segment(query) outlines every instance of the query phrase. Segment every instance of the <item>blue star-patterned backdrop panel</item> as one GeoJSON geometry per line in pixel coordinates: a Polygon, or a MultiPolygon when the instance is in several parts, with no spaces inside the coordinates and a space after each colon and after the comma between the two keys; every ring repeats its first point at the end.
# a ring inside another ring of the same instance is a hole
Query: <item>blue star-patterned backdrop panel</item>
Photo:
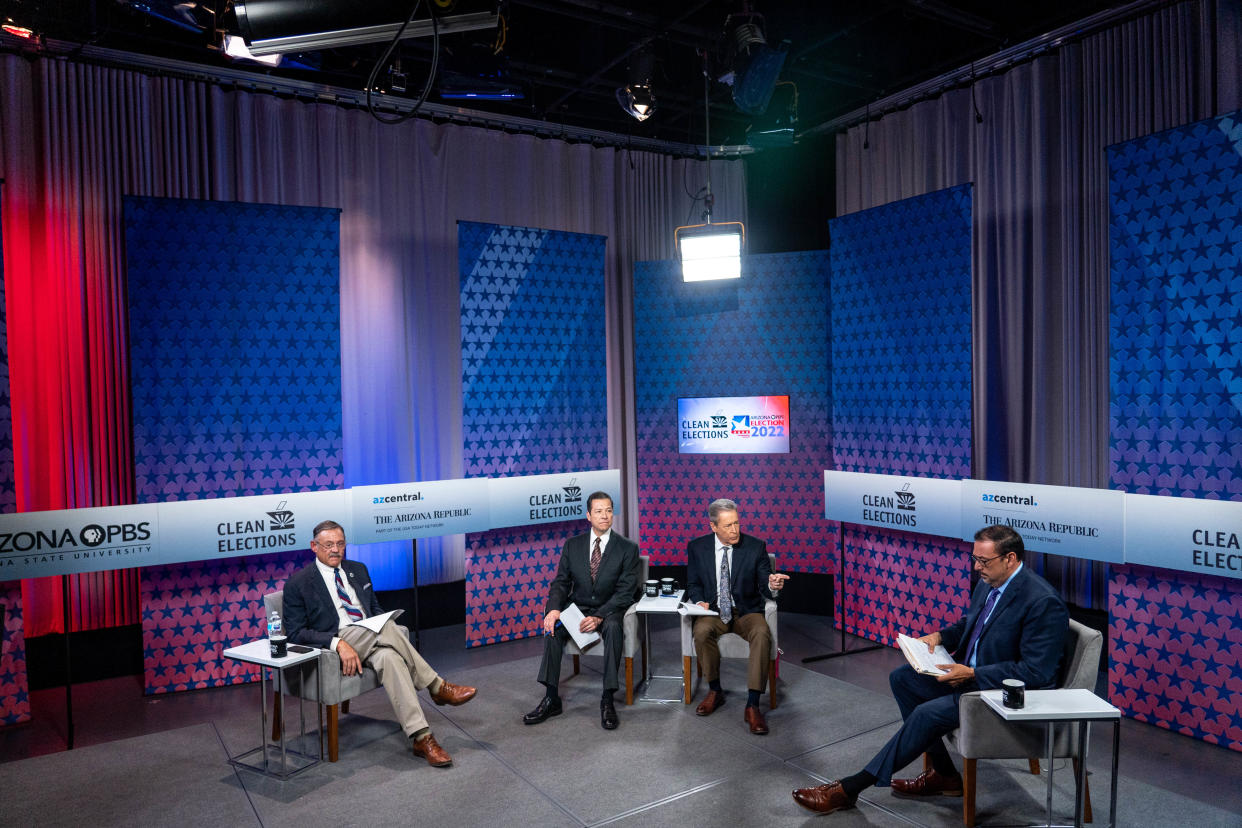
{"type": "MultiPolygon", "coordinates": [[[[969,183],[830,220],[832,244],[832,354],[833,468],[845,471],[957,479],[971,477],[972,189],[969,183]]],[[[969,571],[964,543],[896,530],[847,527],[845,537],[848,590],[837,590],[838,614],[849,632],[890,644],[898,633],[919,634],[952,624],[969,603],[969,571]]]]}
{"type": "Polygon", "coordinates": [[[823,470],[830,468],[832,432],[830,418],[828,255],[826,251],[745,256],[740,280],[684,284],[677,261],[638,262],[634,274],[636,460],[642,549],[654,564],[685,564],[687,541],[709,531],[708,503],[722,496],[737,501],[743,532],[765,539],[781,571],[834,572],[835,533],[823,516],[823,470]],[[789,395],[790,452],[786,454],[679,454],[678,398],[789,395]]]}
{"type": "MultiPolygon", "coordinates": [[[[608,468],[604,266],[606,237],[560,231],[459,221],[460,312],[462,337],[463,458],[466,477],[520,476],[608,468]]],[[[565,538],[586,529],[579,521],[468,534],[466,546],[466,644],[468,647],[537,635],[548,590],[565,538]]]]}
{"type": "MultiPolygon", "coordinates": [[[[23,622],[21,580],[0,582],[0,604],[5,608],[0,623],[0,700],[0,726],[31,720],[31,711],[28,690],[23,622]]],[[[7,348],[7,321],[4,313],[0,313],[0,513],[16,512],[15,482],[13,460],[12,421],[7,348]]],[[[5,307],[4,294],[3,265],[0,261],[0,309],[5,307]]]]}
{"type": "MultiPolygon", "coordinates": [[[[343,487],[339,325],[339,210],[175,199],[126,197],[124,207],[130,317],[130,365],[137,500],[150,502],[331,489],[343,487]]],[[[271,578],[274,566],[284,575],[309,554],[299,553],[147,568],[142,572],[145,685],[148,693],[247,681],[251,674],[221,660],[219,651],[261,634],[262,592],[280,588],[271,578]]]]}
{"type": "Polygon", "coordinates": [[[124,204],[130,314],[130,348],[135,464],[138,502],[152,502],[337,488],[342,486],[339,315],[339,210],[332,209],[174,199],[126,197],[124,204]]]}
{"type": "MultiPolygon", "coordinates": [[[[1238,205],[1242,203],[1242,113],[1232,113],[1110,147],[1111,360],[1110,457],[1112,487],[1127,492],[1242,501],[1242,269],[1242,231],[1238,205]]],[[[1242,752],[1242,691],[1238,679],[1242,649],[1242,581],[1140,566],[1113,566],[1109,587],[1110,630],[1109,699],[1131,717],[1242,752]]]]}

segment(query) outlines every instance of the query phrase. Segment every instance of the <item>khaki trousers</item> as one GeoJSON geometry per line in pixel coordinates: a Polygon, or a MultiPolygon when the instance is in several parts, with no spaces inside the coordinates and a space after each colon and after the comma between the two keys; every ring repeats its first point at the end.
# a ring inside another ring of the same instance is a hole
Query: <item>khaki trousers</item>
{"type": "Polygon", "coordinates": [[[398,720],[407,736],[429,726],[417,697],[418,691],[436,683],[439,677],[415,649],[408,638],[408,629],[389,620],[377,635],[362,627],[352,625],[342,629],[338,636],[356,650],[362,662],[376,670],[380,682],[387,694],[398,720]]]}
{"type": "Polygon", "coordinates": [[[748,689],[762,692],[766,689],[772,643],[771,634],[764,613],[749,613],[735,618],[727,625],[717,616],[700,616],[695,619],[692,633],[703,676],[708,682],[719,679],[720,657],[718,642],[719,637],[728,632],[736,633],[749,642],[748,689]]]}

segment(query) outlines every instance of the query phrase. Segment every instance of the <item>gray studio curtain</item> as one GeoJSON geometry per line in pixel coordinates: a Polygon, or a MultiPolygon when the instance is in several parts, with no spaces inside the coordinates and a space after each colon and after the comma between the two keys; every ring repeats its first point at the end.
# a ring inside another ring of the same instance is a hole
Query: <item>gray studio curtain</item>
{"type": "MultiPolygon", "coordinates": [[[[631,271],[634,260],[672,257],[672,232],[691,208],[685,181],[695,190],[706,178],[703,162],[417,119],[398,126],[381,125],[362,112],[319,101],[288,99],[205,83],[55,59],[0,55],[0,172],[14,198],[6,200],[6,222],[36,217],[63,230],[39,243],[71,252],[45,278],[76,284],[84,280],[102,285],[112,296],[111,315],[87,323],[112,328],[100,340],[114,363],[124,364],[126,349],[121,197],[128,194],[340,207],[344,439],[347,485],[460,477],[461,473],[460,355],[456,223],[459,219],[543,227],[608,236],[606,306],[598,310],[607,317],[610,462],[623,470],[625,503],[635,504],[631,271]],[[47,194],[69,189],[75,209],[70,217],[58,215],[47,194]]],[[[426,584],[463,578],[462,542],[457,538],[420,543],[420,580],[426,584]]],[[[746,220],[744,172],[741,161],[716,161],[711,168],[719,215],[746,220]]],[[[128,395],[115,390],[113,437],[119,446],[128,440],[128,395]]],[[[85,446],[65,445],[65,469],[92,465],[85,446]]],[[[621,530],[636,537],[638,520],[630,507],[621,530]]],[[[211,234],[213,228],[170,228],[170,233],[211,234]]],[[[127,467],[95,469],[92,473],[125,477],[127,467]]],[[[85,308],[66,308],[66,319],[84,318],[85,308]]],[[[393,560],[408,558],[408,545],[392,551],[393,560]]],[[[133,485],[120,479],[113,488],[121,493],[133,485]]],[[[51,370],[42,382],[64,381],[51,370]]],[[[308,337],[319,320],[307,319],[308,337]]]]}
{"type": "MultiPolygon", "coordinates": [[[[978,478],[1090,487],[1108,487],[1109,313],[1107,146],[1238,108],[1237,63],[1237,2],[1175,3],[974,83],[974,89],[956,90],[850,130],[837,138],[837,208],[840,215],[966,182],[974,182],[974,398],[973,475],[978,478]]],[[[1053,555],[1034,563],[1078,605],[1105,608],[1104,567],[1053,555]]]]}

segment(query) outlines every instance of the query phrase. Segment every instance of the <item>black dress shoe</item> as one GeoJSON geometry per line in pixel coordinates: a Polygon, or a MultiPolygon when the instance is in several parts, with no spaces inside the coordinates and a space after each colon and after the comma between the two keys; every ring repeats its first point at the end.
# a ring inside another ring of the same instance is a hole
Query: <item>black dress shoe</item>
{"type": "Polygon", "coordinates": [[[613,730],[618,727],[619,722],[613,701],[601,701],[601,724],[604,729],[609,730],[613,730]]]}
{"type": "Polygon", "coordinates": [[[562,705],[560,700],[553,701],[545,696],[534,710],[524,715],[523,720],[524,724],[529,725],[533,725],[541,723],[550,717],[560,715],[563,711],[562,705]]]}

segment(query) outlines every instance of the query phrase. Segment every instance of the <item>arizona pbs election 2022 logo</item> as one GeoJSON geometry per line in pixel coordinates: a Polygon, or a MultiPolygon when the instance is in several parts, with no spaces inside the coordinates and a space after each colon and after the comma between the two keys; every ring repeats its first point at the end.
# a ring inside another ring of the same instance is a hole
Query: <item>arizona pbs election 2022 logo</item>
{"type": "Polygon", "coordinates": [[[678,398],[678,451],[685,454],[712,454],[719,453],[742,454],[789,453],[789,396],[756,396],[741,397],[678,398]]]}

